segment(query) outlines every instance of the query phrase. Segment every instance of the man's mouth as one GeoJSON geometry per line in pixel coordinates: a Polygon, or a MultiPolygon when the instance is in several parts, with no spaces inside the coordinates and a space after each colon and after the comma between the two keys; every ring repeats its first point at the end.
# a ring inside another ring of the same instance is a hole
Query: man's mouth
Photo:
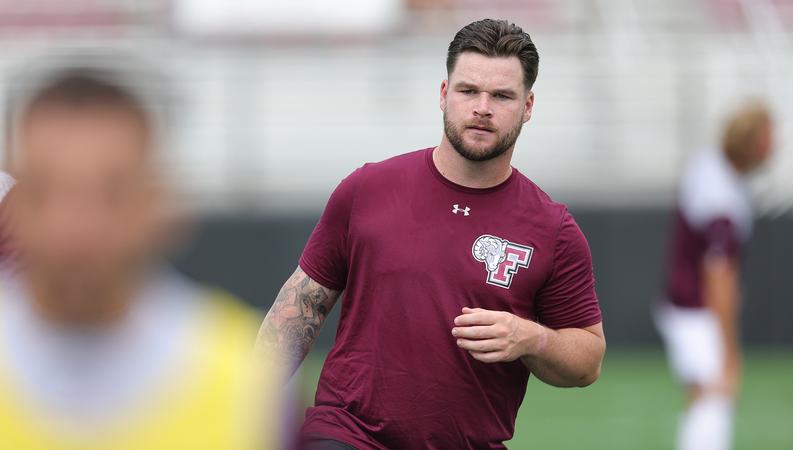
{"type": "Polygon", "coordinates": [[[466,127],[469,129],[484,132],[494,132],[494,129],[491,128],[486,126],[474,125],[470,125],[466,127]]]}

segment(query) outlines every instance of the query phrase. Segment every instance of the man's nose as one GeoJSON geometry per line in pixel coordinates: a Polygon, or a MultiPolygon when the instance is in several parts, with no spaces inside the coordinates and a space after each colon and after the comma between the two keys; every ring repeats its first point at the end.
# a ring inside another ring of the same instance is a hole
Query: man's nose
{"type": "Polygon", "coordinates": [[[479,117],[489,117],[492,115],[491,102],[489,94],[485,92],[481,92],[478,97],[475,105],[474,114],[479,117]]]}

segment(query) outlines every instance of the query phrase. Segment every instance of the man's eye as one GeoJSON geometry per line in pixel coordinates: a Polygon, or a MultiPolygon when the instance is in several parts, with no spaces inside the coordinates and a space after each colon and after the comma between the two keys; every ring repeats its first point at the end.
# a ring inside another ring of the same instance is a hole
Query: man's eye
{"type": "Polygon", "coordinates": [[[500,94],[495,94],[495,97],[499,99],[506,100],[510,99],[512,98],[504,94],[502,94],[498,93],[500,94]]]}
{"type": "Polygon", "coordinates": [[[469,95],[474,93],[474,90],[470,89],[466,89],[459,91],[464,94],[469,95]]]}

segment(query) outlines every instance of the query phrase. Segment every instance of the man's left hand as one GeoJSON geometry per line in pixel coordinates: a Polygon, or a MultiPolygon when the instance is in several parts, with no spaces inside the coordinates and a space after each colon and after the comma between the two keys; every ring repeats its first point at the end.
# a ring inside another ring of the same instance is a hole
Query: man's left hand
{"type": "Polygon", "coordinates": [[[510,362],[527,355],[535,354],[541,350],[547,339],[548,330],[535,322],[521,318],[509,312],[463,307],[461,315],[455,318],[452,335],[457,338],[457,345],[461,348],[467,350],[473,358],[486,363],[503,362],[510,362]]]}

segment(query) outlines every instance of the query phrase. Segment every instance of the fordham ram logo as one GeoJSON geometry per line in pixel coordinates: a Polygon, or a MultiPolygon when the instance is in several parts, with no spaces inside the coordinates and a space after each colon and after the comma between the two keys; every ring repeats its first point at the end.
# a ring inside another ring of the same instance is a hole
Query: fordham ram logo
{"type": "Polygon", "coordinates": [[[472,252],[474,259],[483,263],[487,271],[486,283],[508,289],[511,284],[513,277],[519,268],[528,268],[534,248],[513,243],[503,239],[489,235],[483,235],[476,239],[472,248],[472,252]]]}

